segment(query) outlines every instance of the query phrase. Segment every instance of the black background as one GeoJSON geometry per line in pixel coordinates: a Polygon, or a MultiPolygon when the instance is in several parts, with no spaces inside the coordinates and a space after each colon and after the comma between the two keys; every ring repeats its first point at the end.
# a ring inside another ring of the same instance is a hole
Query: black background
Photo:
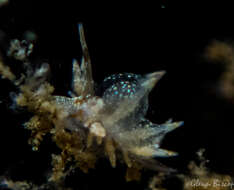
{"type": "MultiPolygon", "coordinates": [[[[226,18],[219,17],[220,11],[214,12],[218,18],[207,12],[205,16],[198,17],[200,11],[196,10],[191,18],[188,13],[181,13],[185,9],[203,7],[202,3],[188,5],[181,2],[159,1],[154,4],[128,3],[96,4],[89,2],[84,3],[76,1],[67,2],[27,1],[11,1],[9,5],[0,8],[1,50],[6,51],[8,40],[15,38],[22,39],[25,31],[30,30],[38,34],[33,57],[50,63],[51,69],[50,81],[56,87],[55,94],[66,95],[71,86],[71,66],[72,58],[81,59],[81,51],[77,29],[77,23],[82,22],[84,25],[86,38],[92,61],[94,79],[98,84],[108,75],[121,72],[129,72],[143,74],[165,69],[167,72],[150,95],[150,108],[147,115],[155,124],[164,122],[169,118],[185,121],[184,126],[169,134],[164,141],[163,147],[179,152],[179,157],[168,159],[162,159],[163,163],[175,168],[180,172],[186,173],[188,163],[192,160],[196,160],[196,151],[201,148],[206,148],[205,157],[210,160],[208,165],[211,170],[219,173],[232,174],[234,166],[233,136],[233,115],[234,107],[232,103],[225,99],[217,92],[216,85],[223,71],[223,67],[207,62],[204,58],[204,49],[214,39],[232,42],[234,33],[226,18]]],[[[32,152],[27,140],[30,135],[21,125],[30,117],[25,113],[14,113],[9,108],[10,104],[9,93],[14,89],[8,81],[2,80],[0,88],[0,93],[3,101],[0,105],[1,111],[0,122],[0,175],[10,176],[15,180],[31,180],[39,184],[46,180],[46,173],[50,166],[51,156],[51,150],[57,150],[54,144],[46,137],[38,152],[32,152]]],[[[119,165],[113,170],[107,160],[100,160],[95,170],[91,170],[89,174],[83,174],[78,171],[71,175],[67,183],[74,188],[85,189],[91,189],[95,188],[106,189],[132,188],[141,189],[146,188],[149,177],[153,175],[153,172],[145,172],[142,182],[136,183],[126,183],[124,177],[125,166],[119,165]]]]}

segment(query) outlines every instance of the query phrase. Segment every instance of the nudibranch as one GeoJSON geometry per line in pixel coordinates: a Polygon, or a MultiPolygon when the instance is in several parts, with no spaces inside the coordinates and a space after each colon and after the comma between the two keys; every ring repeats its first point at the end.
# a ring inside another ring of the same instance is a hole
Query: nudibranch
{"type": "Polygon", "coordinates": [[[87,142],[87,147],[91,147],[95,140],[97,145],[103,145],[113,167],[116,167],[116,152],[122,152],[123,157],[128,166],[131,167],[131,160],[143,160],[152,159],[155,157],[166,157],[178,155],[177,153],[160,148],[160,144],[165,134],[181,126],[184,122],[173,122],[170,120],[163,124],[154,124],[145,118],[148,107],[148,95],[158,81],[165,73],[165,71],[161,71],[143,75],[128,73],[115,74],[105,78],[96,91],[94,89],[94,82],[92,77],[91,62],[84,36],[84,31],[81,23],[79,26],[80,40],[83,53],[83,57],[80,66],[76,60],[73,61],[73,66],[72,97],[55,96],[56,104],[62,107],[66,113],[63,119],[66,123],[66,128],[70,130],[79,132],[83,129],[88,129],[87,142]]]}
{"type": "MultiPolygon", "coordinates": [[[[42,140],[45,134],[51,134],[53,139],[61,150],[61,158],[53,161],[53,165],[58,162],[59,167],[54,166],[54,172],[60,167],[63,174],[66,163],[73,158],[77,161],[77,166],[86,172],[88,168],[92,168],[97,158],[105,156],[110,160],[112,166],[115,167],[117,160],[125,162],[129,168],[135,168],[138,170],[142,168],[159,169],[163,169],[154,157],[168,157],[177,155],[177,153],[160,148],[160,144],[167,133],[181,126],[184,122],[173,122],[170,120],[163,124],[154,124],[145,118],[148,107],[148,96],[150,92],[166,71],[161,71],[143,75],[138,74],[126,73],[114,74],[108,77],[95,89],[92,74],[91,63],[87,45],[85,39],[83,25],[79,24],[79,29],[80,41],[83,54],[80,65],[74,58],[72,65],[72,89],[68,96],[61,96],[52,94],[54,88],[46,80],[49,69],[49,64],[42,64],[40,68],[33,69],[27,56],[32,52],[32,43],[29,53],[25,48],[25,42],[21,48],[21,43],[17,40],[12,42],[8,56],[12,56],[24,63],[24,68],[28,68],[25,75],[23,73],[21,78],[17,80],[13,77],[8,77],[19,89],[19,94],[14,98],[16,106],[25,107],[35,115],[28,122],[23,125],[33,133],[29,143],[33,145],[33,150],[38,150],[38,146],[42,140]]],[[[6,66],[8,72],[14,76],[6,66]]]]}

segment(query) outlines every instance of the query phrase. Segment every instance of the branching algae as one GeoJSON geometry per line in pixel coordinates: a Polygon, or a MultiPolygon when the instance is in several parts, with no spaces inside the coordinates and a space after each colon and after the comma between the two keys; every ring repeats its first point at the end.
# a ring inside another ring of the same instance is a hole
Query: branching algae
{"type": "Polygon", "coordinates": [[[173,122],[170,120],[163,124],[154,124],[145,118],[148,107],[148,95],[158,81],[166,72],[161,71],[143,75],[128,73],[118,74],[112,75],[104,79],[103,83],[99,86],[98,90],[94,90],[94,82],[92,76],[91,64],[87,46],[85,40],[83,26],[79,25],[80,40],[83,53],[81,64],[74,60],[73,65],[72,91],[70,97],[56,96],[52,94],[54,89],[46,80],[49,70],[48,64],[41,65],[40,68],[34,69],[30,66],[27,56],[31,53],[33,47],[30,43],[26,48],[25,44],[16,40],[12,42],[8,55],[22,61],[27,70],[18,80],[6,65],[0,64],[1,72],[2,76],[7,78],[13,82],[19,89],[20,93],[15,98],[15,102],[17,106],[24,107],[35,115],[28,122],[24,124],[27,129],[31,130],[31,137],[29,141],[33,148],[33,150],[37,150],[44,136],[50,132],[53,140],[61,150],[61,155],[54,155],[52,160],[53,170],[49,180],[53,182],[57,182],[63,179],[69,171],[77,167],[86,173],[89,168],[94,168],[96,160],[100,157],[105,156],[109,158],[112,167],[116,167],[117,160],[126,163],[128,169],[126,176],[126,180],[139,179],[140,175],[139,171],[143,168],[147,168],[155,170],[172,171],[157,162],[154,158],[158,156],[163,157],[175,156],[177,153],[160,148],[160,143],[165,134],[175,129],[183,124],[183,122],[173,122]],[[71,166],[68,170],[66,166],[69,161],[75,161],[75,165],[71,166]]]}

